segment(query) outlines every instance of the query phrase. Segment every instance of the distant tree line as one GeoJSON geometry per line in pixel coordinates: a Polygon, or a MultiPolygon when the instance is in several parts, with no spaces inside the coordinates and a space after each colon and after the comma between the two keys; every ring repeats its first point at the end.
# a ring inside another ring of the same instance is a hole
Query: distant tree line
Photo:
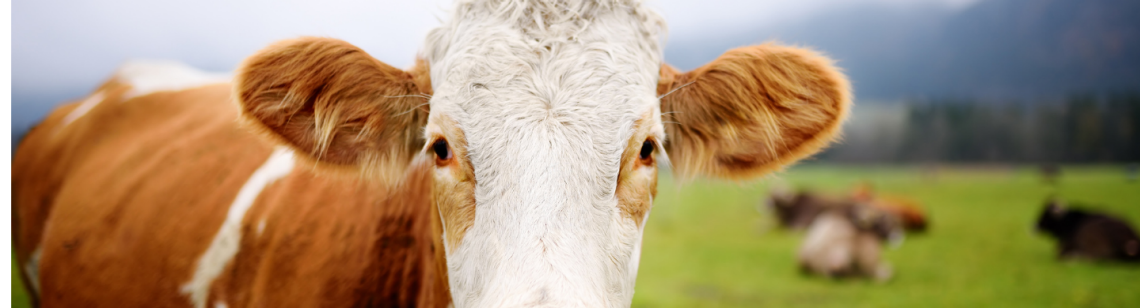
{"type": "Polygon", "coordinates": [[[1127,93],[1071,95],[1065,99],[1033,102],[998,102],[963,99],[911,100],[900,104],[857,106],[846,131],[847,138],[818,156],[818,160],[844,162],[948,162],[983,163],[989,162],[1040,163],[1140,162],[1140,93],[1127,93]]]}

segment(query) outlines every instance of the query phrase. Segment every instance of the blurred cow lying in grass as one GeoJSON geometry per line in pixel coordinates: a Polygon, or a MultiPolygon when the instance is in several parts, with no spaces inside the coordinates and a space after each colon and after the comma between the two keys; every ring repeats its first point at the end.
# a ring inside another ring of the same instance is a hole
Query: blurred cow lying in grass
{"type": "Polygon", "coordinates": [[[825,211],[838,206],[842,206],[846,204],[844,200],[808,191],[802,191],[794,192],[790,189],[785,187],[775,187],[771,192],[766,204],[771,213],[773,213],[780,227],[791,230],[804,230],[808,228],[815,218],[825,211]]]}
{"type": "Polygon", "coordinates": [[[814,221],[816,217],[829,208],[853,203],[857,203],[877,209],[895,217],[908,232],[924,232],[928,225],[928,219],[918,202],[903,197],[877,195],[870,184],[865,183],[856,186],[848,197],[832,196],[803,190],[795,192],[786,187],[780,186],[772,188],[766,206],[775,216],[779,225],[783,228],[793,230],[804,230],[814,221]]]}
{"type": "Polygon", "coordinates": [[[1046,201],[1044,209],[1037,222],[1036,229],[1040,232],[1044,232],[1058,241],[1058,256],[1062,259],[1078,259],[1096,261],[1111,261],[1140,262],[1140,241],[1135,230],[1124,220],[1105,214],[1085,209],[1068,207],[1055,198],[1046,201]]]}
{"type": "Polygon", "coordinates": [[[865,277],[886,282],[891,276],[892,272],[889,266],[881,261],[880,253],[886,243],[899,243],[903,237],[903,221],[898,214],[879,207],[871,203],[859,201],[853,198],[839,198],[803,191],[793,193],[789,190],[778,188],[773,191],[768,203],[781,225],[786,228],[796,230],[806,229],[807,233],[798,253],[798,261],[802,270],[806,273],[836,278],[845,277],[865,277]]]}
{"type": "Polygon", "coordinates": [[[901,196],[880,195],[875,193],[873,186],[869,183],[863,183],[855,187],[852,191],[850,197],[857,202],[865,203],[879,209],[897,216],[905,229],[909,232],[924,232],[928,224],[928,220],[922,208],[918,202],[901,196]]]}
{"type": "Polygon", "coordinates": [[[798,252],[798,261],[802,270],[808,273],[834,278],[847,277],[866,277],[885,282],[891,277],[892,272],[889,265],[880,260],[880,254],[885,243],[899,243],[903,236],[903,230],[897,217],[881,210],[861,204],[851,204],[847,206],[835,206],[824,211],[810,224],[805,238],[798,252]]]}

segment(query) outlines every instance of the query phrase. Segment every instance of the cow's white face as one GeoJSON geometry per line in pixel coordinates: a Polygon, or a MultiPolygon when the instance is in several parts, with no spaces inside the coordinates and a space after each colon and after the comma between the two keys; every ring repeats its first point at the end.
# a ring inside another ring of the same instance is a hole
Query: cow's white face
{"type": "Polygon", "coordinates": [[[635,1],[461,0],[451,21],[430,34],[424,47],[425,59],[408,71],[391,68],[344,41],[322,38],[304,38],[276,43],[244,61],[236,79],[235,95],[248,122],[271,138],[290,146],[319,163],[396,184],[414,159],[434,160],[432,198],[441,218],[450,286],[456,307],[606,307],[630,305],[637,271],[642,231],[655,196],[657,167],[667,152],[675,174],[741,179],[755,178],[812,154],[835,138],[851,104],[847,80],[827,59],[808,50],[770,45],[735,48],[703,67],[683,73],[661,63],[662,21],[635,1]]]}
{"type": "Polygon", "coordinates": [[[659,146],[665,137],[656,90],[661,62],[658,32],[662,27],[657,16],[633,4],[613,3],[606,7],[591,3],[561,7],[529,7],[519,3],[461,4],[454,20],[430,34],[426,50],[434,88],[425,138],[425,152],[436,157],[435,200],[442,217],[452,298],[459,307],[607,307],[628,305],[632,297],[640,250],[641,235],[655,189],[657,159],[664,157],[659,146]]]}

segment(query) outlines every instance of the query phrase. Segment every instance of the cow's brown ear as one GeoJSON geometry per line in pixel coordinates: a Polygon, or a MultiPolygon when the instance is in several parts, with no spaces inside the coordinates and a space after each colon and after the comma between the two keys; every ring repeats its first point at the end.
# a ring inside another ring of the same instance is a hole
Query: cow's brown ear
{"type": "Polygon", "coordinates": [[[422,146],[422,130],[428,115],[427,101],[431,91],[426,62],[418,61],[415,69],[407,71],[394,68],[375,59],[357,47],[337,39],[305,37],[276,43],[256,53],[241,64],[235,80],[235,93],[245,120],[272,137],[321,163],[344,166],[379,168],[407,164],[422,146]]]}
{"type": "Polygon", "coordinates": [[[681,73],[667,64],[662,67],[658,90],[666,131],[665,147],[676,172],[684,176],[701,175],[732,179],[745,179],[759,176],[816,153],[836,138],[851,106],[850,86],[846,78],[828,59],[810,50],[766,44],[730,50],[712,62],[687,73],[681,73]]]}

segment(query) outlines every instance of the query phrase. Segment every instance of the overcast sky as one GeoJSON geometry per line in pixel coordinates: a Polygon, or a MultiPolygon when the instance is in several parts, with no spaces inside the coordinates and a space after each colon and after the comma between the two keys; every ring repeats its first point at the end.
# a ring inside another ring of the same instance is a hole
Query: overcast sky
{"type": "MultiPolygon", "coordinates": [[[[135,0],[96,1],[17,0],[12,2],[12,29],[13,91],[26,93],[50,91],[63,87],[94,87],[124,61],[133,58],[178,60],[200,68],[217,71],[230,71],[241,59],[273,41],[303,35],[328,36],[346,40],[361,47],[379,59],[397,67],[410,66],[424,35],[442,19],[449,17],[450,0],[409,1],[405,0],[328,0],[324,1],[270,0],[211,0],[177,1],[135,0]]],[[[871,5],[904,7],[918,5],[936,5],[955,10],[970,6],[979,0],[648,0],[649,4],[668,20],[672,40],[743,26],[760,27],[799,20],[834,9],[871,5]]]]}

